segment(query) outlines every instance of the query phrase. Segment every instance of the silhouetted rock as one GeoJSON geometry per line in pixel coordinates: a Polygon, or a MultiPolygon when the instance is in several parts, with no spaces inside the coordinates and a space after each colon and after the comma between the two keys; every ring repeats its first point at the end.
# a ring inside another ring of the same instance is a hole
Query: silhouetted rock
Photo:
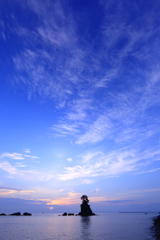
{"type": "Polygon", "coordinates": [[[80,207],[81,207],[81,213],[80,211],[78,215],[84,216],[88,216],[95,215],[95,213],[93,213],[91,209],[89,203],[88,205],[89,200],[87,196],[85,195],[84,195],[81,197],[82,203],[80,207]]]}
{"type": "Polygon", "coordinates": [[[67,216],[67,213],[66,212],[61,215],[63,216],[67,216]]]}
{"type": "Polygon", "coordinates": [[[21,216],[21,213],[19,212],[10,214],[12,216],[21,216]]]}
{"type": "Polygon", "coordinates": [[[74,216],[74,213],[68,213],[68,216],[74,216]]]}
{"type": "Polygon", "coordinates": [[[153,230],[155,231],[155,235],[157,239],[160,239],[160,215],[158,216],[157,217],[153,219],[154,223],[153,230]]]}
{"type": "Polygon", "coordinates": [[[6,214],[5,213],[1,213],[0,216],[6,216],[6,214]]]}
{"type": "Polygon", "coordinates": [[[24,211],[23,216],[31,216],[33,214],[25,212],[24,211]]]}

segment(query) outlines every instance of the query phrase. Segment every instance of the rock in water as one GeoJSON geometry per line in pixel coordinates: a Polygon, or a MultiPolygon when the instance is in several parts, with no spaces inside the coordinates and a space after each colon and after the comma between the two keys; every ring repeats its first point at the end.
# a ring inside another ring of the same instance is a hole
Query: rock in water
{"type": "Polygon", "coordinates": [[[81,207],[81,211],[78,215],[84,216],[88,216],[95,215],[95,213],[93,213],[91,209],[89,204],[88,203],[89,201],[87,196],[85,195],[84,194],[81,198],[82,202],[81,207]]]}
{"type": "Polygon", "coordinates": [[[61,215],[63,216],[67,216],[68,214],[66,212],[61,215]]]}
{"type": "Polygon", "coordinates": [[[15,213],[10,214],[10,216],[21,216],[21,213],[19,212],[15,213]]]}
{"type": "Polygon", "coordinates": [[[153,219],[154,223],[153,230],[155,231],[155,235],[157,239],[160,239],[160,215],[158,216],[157,217],[153,219]]]}
{"type": "Polygon", "coordinates": [[[33,214],[26,212],[25,213],[24,211],[23,216],[31,216],[33,214]]]}

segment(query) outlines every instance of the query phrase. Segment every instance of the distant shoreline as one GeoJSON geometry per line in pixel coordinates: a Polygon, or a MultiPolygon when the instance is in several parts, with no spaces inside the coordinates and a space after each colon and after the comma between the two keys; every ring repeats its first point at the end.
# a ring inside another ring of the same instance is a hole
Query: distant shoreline
{"type": "Polygon", "coordinates": [[[15,212],[17,213],[8,214],[8,215],[4,213],[1,213],[0,216],[32,216],[32,214],[27,212],[25,212],[22,214],[19,212],[15,212]]]}
{"type": "Polygon", "coordinates": [[[156,212],[118,212],[121,213],[142,213],[146,214],[151,213],[158,213],[156,212]]]}

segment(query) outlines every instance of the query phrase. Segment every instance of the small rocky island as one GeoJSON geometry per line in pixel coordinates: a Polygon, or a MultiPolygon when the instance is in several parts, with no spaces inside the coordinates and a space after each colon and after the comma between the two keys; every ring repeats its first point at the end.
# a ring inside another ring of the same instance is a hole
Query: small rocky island
{"type": "Polygon", "coordinates": [[[81,207],[81,213],[80,211],[78,215],[83,216],[88,216],[95,215],[95,213],[93,213],[91,209],[89,204],[87,203],[89,203],[89,199],[88,199],[87,195],[84,195],[81,197],[82,203],[80,207],[81,207]]]}
{"type": "MultiPolygon", "coordinates": [[[[97,214],[93,213],[91,209],[89,204],[87,203],[89,203],[89,199],[88,199],[87,195],[84,195],[81,197],[82,203],[80,206],[81,210],[78,214],[70,213],[68,213],[66,212],[61,215],[63,216],[90,216],[95,215],[97,214]]],[[[60,214],[59,216],[61,216],[60,214]]]]}

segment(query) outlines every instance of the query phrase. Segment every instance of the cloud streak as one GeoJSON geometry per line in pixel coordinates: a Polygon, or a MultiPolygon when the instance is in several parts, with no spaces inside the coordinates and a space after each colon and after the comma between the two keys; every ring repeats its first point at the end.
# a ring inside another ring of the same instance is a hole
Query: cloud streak
{"type": "MultiPolygon", "coordinates": [[[[120,175],[120,174],[133,173],[140,174],[144,173],[139,170],[142,168],[147,167],[155,161],[157,161],[157,154],[160,155],[160,152],[155,151],[154,153],[152,150],[152,153],[148,152],[139,153],[134,151],[130,151],[123,150],[110,153],[108,155],[103,153],[95,154],[96,158],[95,160],[93,152],[92,154],[93,158],[89,162],[85,162],[85,164],[81,165],[76,165],[72,167],[65,167],[65,171],[64,173],[59,175],[60,180],[69,180],[77,178],[82,178],[97,177],[101,176],[110,177],[116,177],[120,175]]],[[[148,170],[145,172],[153,172],[157,170],[159,170],[159,168],[152,170],[148,170]]]]}
{"type": "MultiPolygon", "coordinates": [[[[64,205],[79,204],[81,196],[82,196],[82,193],[78,193],[73,191],[69,192],[68,191],[67,197],[61,198],[55,200],[49,199],[42,199],[40,200],[46,202],[47,205],[64,205]]],[[[90,201],[92,202],[96,202],[105,201],[106,199],[106,197],[90,197],[90,201]]]]}
{"type": "MultiPolygon", "coordinates": [[[[142,25],[137,27],[136,25],[137,21],[130,23],[128,18],[125,13],[125,3],[119,6],[121,10],[110,3],[99,3],[103,6],[104,16],[101,25],[97,30],[99,34],[92,42],[88,43],[86,35],[79,36],[77,32],[79,25],[73,12],[68,13],[67,3],[64,7],[61,1],[53,4],[49,1],[45,4],[40,1],[30,2],[21,4],[24,9],[29,7],[34,13],[38,20],[34,26],[34,30],[26,29],[20,31],[26,33],[23,37],[27,44],[18,55],[13,56],[13,60],[17,71],[16,81],[20,84],[25,84],[28,88],[29,98],[40,96],[38,97],[50,98],[55,102],[57,109],[65,109],[62,118],[52,125],[52,129],[56,136],[63,137],[74,136],[76,143],[80,145],[88,143],[94,144],[109,138],[115,141],[132,141],[150,132],[159,125],[158,117],[152,116],[148,113],[148,109],[154,109],[154,106],[160,104],[158,94],[160,87],[160,83],[159,79],[160,73],[156,63],[159,50],[156,38],[152,45],[152,52],[148,50],[151,43],[151,37],[158,33],[159,29],[154,27],[154,21],[148,21],[148,14],[144,13],[142,25]],[[100,41],[100,45],[95,51],[94,41],[100,41]],[[32,48],[29,36],[32,36],[35,40],[32,48]],[[114,8],[114,14],[110,15],[108,10],[114,8]],[[122,66],[129,59],[130,65],[122,66]],[[155,124],[150,124],[153,120],[155,124]],[[146,66],[144,71],[143,65],[146,66]]],[[[151,18],[157,18],[153,14],[151,18]]],[[[156,15],[156,9],[154,9],[156,15]]]]}
{"type": "Polygon", "coordinates": [[[17,197],[19,195],[24,195],[33,193],[35,191],[28,190],[24,190],[15,188],[1,187],[0,188],[0,196],[3,197],[7,197],[9,196],[14,197],[12,196],[17,197]]]}
{"type": "Polygon", "coordinates": [[[1,162],[0,163],[0,169],[4,169],[3,170],[10,173],[11,174],[16,174],[17,173],[17,169],[15,167],[11,166],[11,164],[7,162],[3,161],[1,162]]]}
{"type": "Polygon", "coordinates": [[[9,158],[15,160],[23,160],[27,158],[36,159],[40,157],[25,154],[15,153],[5,153],[7,152],[4,153],[0,155],[0,159],[9,158]]]}

